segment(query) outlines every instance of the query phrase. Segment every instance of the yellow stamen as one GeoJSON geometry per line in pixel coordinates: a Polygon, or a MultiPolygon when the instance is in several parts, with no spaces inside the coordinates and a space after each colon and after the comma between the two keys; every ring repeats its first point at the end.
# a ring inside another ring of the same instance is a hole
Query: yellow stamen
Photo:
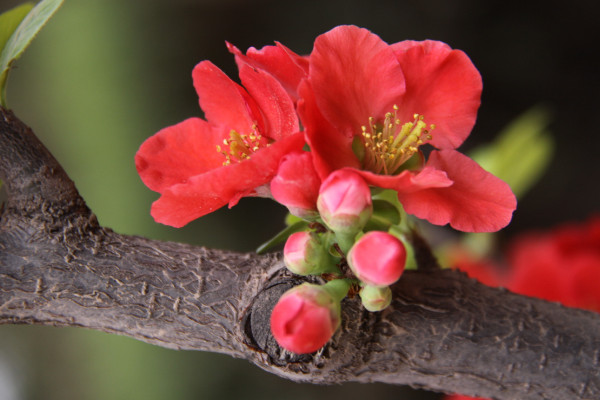
{"type": "Polygon", "coordinates": [[[253,125],[251,134],[241,134],[234,130],[230,130],[229,138],[224,139],[223,142],[224,147],[217,145],[216,148],[217,152],[221,153],[225,158],[223,165],[229,165],[233,162],[240,162],[250,157],[255,152],[264,147],[268,147],[270,145],[269,140],[261,135],[257,130],[257,126],[253,125]]]}
{"type": "Polygon", "coordinates": [[[430,132],[436,127],[432,124],[427,128],[423,115],[413,114],[413,122],[407,122],[403,124],[397,116],[399,108],[394,104],[392,112],[386,113],[383,123],[376,124],[373,117],[369,117],[369,126],[361,126],[361,135],[365,150],[365,155],[363,161],[363,168],[379,174],[394,174],[402,164],[412,157],[418,150],[419,146],[432,139],[430,132]]]}

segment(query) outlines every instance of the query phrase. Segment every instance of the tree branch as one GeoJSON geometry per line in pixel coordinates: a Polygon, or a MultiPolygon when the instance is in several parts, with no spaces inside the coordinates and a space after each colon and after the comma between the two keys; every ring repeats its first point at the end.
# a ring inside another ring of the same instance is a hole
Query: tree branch
{"type": "Polygon", "coordinates": [[[304,280],[283,269],[280,253],[262,256],[224,251],[122,235],[100,226],[59,164],[27,128],[10,112],[0,108],[0,174],[7,187],[8,196],[0,217],[0,322],[85,327],[124,335],[169,348],[218,352],[249,360],[268,371],[293,380],[314,383],[381,382],[502,399],[595,399],[600,397],[600,316],[591,312],[576,310],[481,285],[457,271],[426,269],[406,272],[394,289],[394,303],[382,313],[367,313],[356,298],[343,300],[343,324],[330,343],[314,355],[293,355],[279,348],[269,332],[269,313],[281,293],[304,280]]]}

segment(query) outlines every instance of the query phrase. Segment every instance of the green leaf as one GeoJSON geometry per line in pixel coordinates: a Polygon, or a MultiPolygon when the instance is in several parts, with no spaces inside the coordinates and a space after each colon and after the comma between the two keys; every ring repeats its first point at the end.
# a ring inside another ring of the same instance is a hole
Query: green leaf
{"type": "Polygon", "coordinates": [[[257,248],[256,253],[263,254],[278,245],[284,243],[291,234],[305,230],[308,226],[308,221],[301,220],[289,226],[288,226],[269,240],[261,245],[257,248]]]}
{"type": "Polygon", "coordinates": [[[286,216],[285,221],[286,226],[290,226],[302,221],[304,221],[303,219],[294,215],[290,213],[289,212],[286,216]]]}
{"type": "MultiPolygon", "coordinates": [[[[0,54],[0,103],[4,106],[6,105],[5,96],[6,81],[11,65],[23,52],[29,45],[33,39],[41,29],[57,10],[63,2],[63,0],[42,0],[23,18],[7,40],[0,54]]],[[[10,14],[24,6],[9,11],[10,14]]],[[[9,21],[14,24],[12,17],[9,21]]]]}
{"type": "Polygon", "coordinates": [[[546,130],[549,120],[548,111],[540,107],[536,107],[523,114],[505,128],[494,142],[473,151],[470,156],[488,171],[508,183],[518,199],[522,196],[536,183],[548,166],[552,158],[554,147],[554,141],[546,130]]]}
{"type": "Polygon", "coordinates": [[[385,231],[389,229],[391,225],[397,225],[400,221],[400,214],[395,204],[393,204],[385,200],[378,199],[374,199],[372,203],[373,205],[373,215],[367,223],[364,229],[364,231],[380,230],[385,231]]]}
{"type": "Polygon", "coordinates": [[[6,43],[11,36],[25,17],[31,10],[35,5],[32,3],[26,3],[7,11],[0,15],[0,52],[5,47],[6,43]]]}

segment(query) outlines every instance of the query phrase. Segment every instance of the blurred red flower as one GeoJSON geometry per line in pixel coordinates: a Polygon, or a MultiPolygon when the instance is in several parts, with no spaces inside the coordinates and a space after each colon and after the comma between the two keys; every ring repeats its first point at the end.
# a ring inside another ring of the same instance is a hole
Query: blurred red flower
{"type": "Polygon", "coordinates": [[[600,313],[600,216],[594,216],[584,223],[564,225],[549,232],[528,234],[517,239],[509,250],[510,275],[506,285],[510,290],[521,294],[560,302],[567,306],[592,310],[600,313]]]}
{"type": "Polygon", "coordinates": [[[461,395],[455,394],[456,395],[447,396],[446,395],[445,400],[486,400],[488,399],[482,398],[478,398],[461,395]]]}

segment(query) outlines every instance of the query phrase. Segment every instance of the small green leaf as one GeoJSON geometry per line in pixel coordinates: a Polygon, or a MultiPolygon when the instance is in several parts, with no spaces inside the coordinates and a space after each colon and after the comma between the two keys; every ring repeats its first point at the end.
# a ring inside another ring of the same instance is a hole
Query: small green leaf
{"type": "Polygon", "coordinates": [[[380,230],[385,231],[389,229],[391,225],[397,225],[400,221],[400,214],[395,205],[385,200],[378,199],[374,199],[372,203],[373,205],[373,214],[364,229],[365,231],[380,230]]]}
{"type": "Polygon", "coordinates": [[[278,245],[284,243],[291,234],[302,231],[308,227],[308,222],[301,220],[285,228],[280,232],[266,242],[261,245],[257,248],[256,253],[263,254],[278,245]]]}
{"type": "Polygon", "coordinates": [[[4,47],[5,47],[6,43],[11,36],[25,17],[31,10],[35,5],[32,3],[25,3],[12,9],[7,11],[0,15],[0,53],[4,47]]]}
{"type": "MultiPolygon", "coordinates": [[[[29,45],[33,39],[64,1],[62,0],[42,0],[34,7],[30,11],[21,21],[7,40],[0,53],[0,103],[5,106],[6,105],[5,96],[6,81],[11,65],[23,52],[29,45]]],[[[16,11],[13,8],[9,13],[16,11]]],[[[16,8],[19,9],[24,6],[16,8]]]]}
{"type": "Polygon", "coordinates": [[[301,221],[305,221],[303,219],[294,215],[290,213],[289,212],[286,216],[285,221],[286,226],[290,226],[295,224],[301,221]]]}
{"type": "Polygon", "coordinates": [[[515,194],[518,198],[525,194],[537,181],[546,169],[552,159],[554,144],[552,137],[545,131],[549,120],[548,112],[542,108],[538,107],[530,110],[519,117],[510,124],[501,132],[496,140],[492,143],[477,149],[470,154],[472,158],[488,171],[508,183],[515,194]]]}

